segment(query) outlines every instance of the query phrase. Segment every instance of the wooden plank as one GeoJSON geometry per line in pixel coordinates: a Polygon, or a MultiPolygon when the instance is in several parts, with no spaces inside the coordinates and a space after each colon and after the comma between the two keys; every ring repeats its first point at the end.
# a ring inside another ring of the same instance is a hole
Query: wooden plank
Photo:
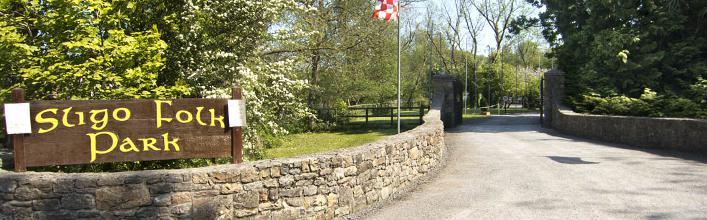
{"type": "MultiPolygon", "coordinates": [[[[237,163],[243,163],[242,155],[243,151],[242,134],[242,127],[236,127],[231,129],[231,151],[232,163],[236,164],[237,163]]],[[[240,87],[233,87],[232,90],[232,98],[238,100],[242,100],[242,91],[240,87]]],[[[242,113],[245,114],[245,112],[242,113]]]]}
{"type": "MultiPolygon", "coordinates": [[[[14,172],[22,172],[26,171],[26,161],[24,143],[24,134],[15,134],[11,135],[13,150],[13,154],[14,172]]],[[[24,97],[24,89],[13,89],[11,93],[12,93],[12,103],[21,103],[25,102],[24,97]]]]}
{"type": "Polygon", "coordinates": [[[176,100],[125,100],[103,101],[43,101],[31,102],[32,134],[25,136],[24,143],[27,166],[40,166],[97,163],[129,161],[137,161],[197,158],[210,158],[232,156],[231,141],[231,133],[226,121],[227,99],[178,99],[176,100]],[[42,118],[51,120],[58,125],[52,130],[40,134],[39,129],[46,131],[54,126],[52,122],[38,123],[39,113],[42,118]],[[117,145],[109,153],[101,154],[100,151],[108,151],[113,145],[113,138],[117,138],[117,145]],[[131,116],[127,117],[126,111],[119,111],[120,108],[129,110],[131,116]],[[154,142],[152,147],[142,145],[154,142]],[[164,120],[156,119],[159,113],[164,120]],[[176,152],[175,140],[180,150],[176,152]]]}

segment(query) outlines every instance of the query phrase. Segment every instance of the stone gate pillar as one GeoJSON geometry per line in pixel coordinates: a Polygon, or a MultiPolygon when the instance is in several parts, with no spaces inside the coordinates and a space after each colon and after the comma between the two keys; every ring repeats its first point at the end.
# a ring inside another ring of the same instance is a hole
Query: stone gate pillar
{"type": "Polygon", "coordinates": [[[547,72],[543,75],[544,82],[543,89],[543,119],[542,123],[543,127],[552,127],[553,113],[558,106],[561,102],[564,97],[565,93],[565,75],[563,71],[554,69],[547,72]]]}
{"type": "Polygon", "coordinates": [[[463,89],[460,82],[452,76],[444,74],[433,75],[433,88],[432,107],[440,109],[441,119],[443,121],[445,129],[455,127],[461,124],[463,117],[463,102],[462,98],[463,93],[463,89]]]}

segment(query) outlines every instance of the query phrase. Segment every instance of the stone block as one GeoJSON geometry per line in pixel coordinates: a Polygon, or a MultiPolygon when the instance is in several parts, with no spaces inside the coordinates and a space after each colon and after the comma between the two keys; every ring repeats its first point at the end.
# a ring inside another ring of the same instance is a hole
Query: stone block
{"type": "Polygon", "coordinates": [[[271,201],[278,201],[279,199],[279,189],[275,188],[276,189],[269,189],[268,192],[268,199],[271,201]]]}
{"type": "Polygon", "coordinates": [[[95,200],[94,196],[87,194],[66,194],[61,197],[61,208],[66,209],[74,210],[83,209],[90,209],[94,207],[95,207],[95,200]]]}
{"type": "Polygon", "coordinates": [[[267,188],[275,188],[279,186],[278,181],[277,179],[268,179],[264,181],[263,180],[263,185],[267,188]]]}
{"type": "Polygon", "coordinates": [[[179,193],[175,193],[170,196],[172,205],[177,205],[181,204],[190,203],[192,200],[192,194],[188,192],[183,192],[179,193]]]}
{"type": "Polygon", "coordinates": [[[282,209],[283,207],[283,205],[279,202],[269,202],[265,203],[261,203],[258,208],[261,212],[264,211],[268,211],[282,209]]]}
{"type": "Polygon", "coordinates": [[[287,204],[288,205],[294,207],[303,207],[304,205],[304,199],[301,197],[297,197],[293,198],[286,198],[285,201],[287,204]]]}
{"type": "Polygon", "coordinates": [[[74,181],[74,187],[78,189],[89,188],[95,188],[98,186],[97,183],[97,179],[90,177],[84,177],[82,178],[76,178],[74,181]]]}
{"type": "Polygon", "coordinates": [[[152,199],[152,204],[155,206],[162,207],[171,205],[171,195],[167,194],[163,195],[161,195],[157,196],[152,199]]]}
{"type": "Polygon", "coordinates": [[[234,202],[233,207],[237,209],[250,209],[257,208],[259,204],[260,199],[259,192],[255,191],[248,191],[240,193],[239,193],[234,196],[234,202]]]}
{"type": "Polygon", "coordinates": [[[47,219],[48,220],[69,220],[74,219],[76,218],[73,213],[73,212],[68,211],[65,210],[61,211],[38,211],[33,213],[32,215],[32,219],[41,220],[47,219]]]}
{"type": "Polygon", "coordinates": [[[315,173],[302,173],[304,174],[297,175],[295,176],[295,180],[312,179],[313,179],[319,175],[315,173]]]}
{"type": "Polygon", "coordinates": [[[156,184],[150,185],[148,187],[150,193],[153,194],[163,194],[168,193],[173,191],[173,184],[169,183],[160,183],[156,184]]]}
{"type": "Polygon", "coordinates": [[[278,178],[280,179],[279,180],[279,183],[281,187],[289,187],[293,185],[294,181],[295,181],[293,176],[289,175],[278,178]]]}
{"type": "Polygon", "coordinates": [[[310,168],[309,164],[310,164],[308,160],[305,160],[301,162],[301,171],[304,173],[310,172],[310,168]]]}
{"type": "Polygon", "coordinates": [[[172,184],[172,187],[174,192],[178,192],[191,191],[193,188],[193,184],[189,182],[184,182],[186,183],[176,183],[172,184]]]}
{"type": "Polygon", "coordinates": [[[173,183],[179,183],[184,182],[184,175],[182,174],[176,174],[170,173],[172,174],[166,174],[163,176],[163,180],[164,182],[173,183]]]}
{"type": "Polygon", "coordinates": [[[388,198],[390,195],[390,187],[383,187],[381,190],[381,198],[384,199],[388,199],[388,198]]]}
{"type": "Polygon", "coordinates": [[[0,192],[13,192],[17,187],[17,182],[14,180],[10,178],[0,178],[0,192]]]}
{"type": "Polygon", "coordinates": [[[242,218],[255,215],[258,213],[258,209],[240,209],[234,211],[234,215],[238,218],[242,218]]]}
{"type": "Polygon", "coordinates": [[[171,213],[180,216],[186,216],[190,214],[191,212],[192,204],[179,204],[181,205],[172,206],[170,210],[171,213]]]}
{"type": "Polygon", "coordinates": [[[204,184],[209,183],[209,178],[207,174],[199,173],[194,173],[196,174],[192,174],[192,183],[197,184],[204,184]]]}
{"type": "Polygon", "coordinates": [[[297,187],[295,188],[286,189],[282,190],[282,188],[279,192],[281,197],[297,197],[302,196],[303,190],[303,188],[301,187],[297,187]]]}
{"type": "Polygon", "coordinates": [[[312,201],[311,204],[313,206],[325,206],[328,202],[327,197],[323,195],[316,195],[318,196],[314,196],[312,201]]]}
{"type": "Polygon", "coordinates": [[[237,193],[243,191],[243,185],[239,183],[232,183],[230,184],[223,184],[219,185],[221,194],[232,194],[237,193]]]}
{"type": "Polygon", "coordinates": [[[32,207],[33,205],[33,201],[10,201],[4,204],[9,205],[15,207],[32,207]]]}
{"type": "Polygon", "coordinates": [[[234,183],[239,182],[239,176],[237,173],[227,172],[213,172],[209,174],[214,183],[234,183]]]}
{"type": "Polygon", "coordinates": [[[228,196],[215,196],[217,197],[195,199],[193,202],[192,212],[192,216],[189,218],[198,219],[229,219],[233,218],[230,211],[231,209],[231,201],[232,199],[228,196]]]}
{"type": "Polygon", "coordinates": [[[32,206],[33,210],[42,211],[46,211],[55,210],[59,209],[60,205],[60,200],[58,199],[46,199],[42,200],[36,200],[32,201],[32,206]]]}
{"type": "Polygon", "coordinates": [[[259,173],[258,173],[254,167],[249,167],[242,170],[241,171],[241,182],[244,183],[248,183],[256,181],[260,179],[259,173]]]}
{"type": "Polygon", "coordinates": [[[101,214],[100,211],[94,210],[80,210],[76,212],[76,217],[79,218],[98,218],[100,215],[101,214]]]}
{"type": "Polygon", "coordinates": [[[139,209],[138,209],[136,213],[135,212],[135,217],[139,219],[155,219],[159,217],[159,212],[160,212],[158,207],[144,207],[139,209]]]}
{"type": "Polygon", "coordinates": [[[308,196],[314,195],[317,194],[318,190],[318,187],[314,185],[307,185],[309,186],[304,186],[303,195],[308,196]]]}
{"type": "Polygon", "coordinates": [[[96,191],[96,205],[99,210],[113,210],[128,209],[150,204],[152,202],[148,188],[143,184],[135,184],[137,185],[132,185],[108,187],[101,188],[96,191]]]}
{"type": "Polygon", "coordinates": [[[270,177],[270,173],[271,173],[270,169],[263,169],[259,171],[259,175],[261,179],[269,178],[270,177]]]}
{"type": "Polygon", "coordinates": [[[334,174],[335,180],[337,180],[341,179],[345,177],[345,169],[343,168],[335,168],[334,170],[334,174]]]}
{"type": "Polygon", "coordinates": [[[264,188],[263,186],[263,182],[261,181],[257,181],[259,182],[254,182],[246,184],[243,185],[243,189],[247,191],[256,190],[256,189],[260,189],[264,188]]]}
{"type": "Polygon", "coordinates": [[[38,199],[42,193],[39,189],[26,186],[22,186],[15,189],[15,199],[22,201],[26,201],[31,200],[38,199]]]}
{"type": "Polygon", "coordinates": [[[208,197],[212,197],[216,196],[220,194],[219,190],[204,190],[202,191],[197,191],[192,193],[193,198],[208,197]]]}
{"type": "Polygon", "coordinates": [[[98,179],[96,183],[97,186],[114,186],[121,185],[124,183],[124,179],[117,176],[114,176],[109,175],[105,176],[102,176],[104,177],[98,179]]]}
{"type": "Polygon", "coordinates": [[[333,207],[337,205],[338,203],[338,195],[333,193],[329,193],[329,194],[326,199],[327,199],[327,206],[329,207],[333,207]]]}
{"type": "Polygon", "coordinates": [[[301,169],[297,168],[290,168],[288,172],[289,174],[293,175],[297,175],[302,173],[301,169]]]}
{"type": "Polygon", "coordinates": [[[274,178],[280,177],[280,167],[271,167],[270,170],[270,175],[273,179],[274,178]]]}
{"type": "Polygon", "coordinates": [[[351,188],[345,187],[341,187],[339,190],[338,196],[339,196],[338,200],[339,204],[346,206],[350,206],[354,204],[354,196],[353,191],[351,188]]]}
{"type": "Polygon", "coordinates": [[[300,181],[296,181],[295,186],[306,186],[313,185],[313,180],[298,180],[300,181]]]}

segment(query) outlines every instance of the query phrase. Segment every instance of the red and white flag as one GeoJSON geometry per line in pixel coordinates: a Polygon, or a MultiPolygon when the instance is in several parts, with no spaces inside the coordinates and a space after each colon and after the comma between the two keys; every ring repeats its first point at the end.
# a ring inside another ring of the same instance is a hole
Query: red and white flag
{"type": "Polygon", "coordinates": [[[397,20],[398,18],[398,0],[377,0],[377,3],[372,17],[378,19],[388,21],[393,20],[397,20]]]}

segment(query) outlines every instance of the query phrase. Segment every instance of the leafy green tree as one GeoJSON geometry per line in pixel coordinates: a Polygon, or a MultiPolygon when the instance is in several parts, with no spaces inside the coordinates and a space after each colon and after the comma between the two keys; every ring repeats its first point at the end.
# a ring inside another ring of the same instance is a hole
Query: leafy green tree
{"type": "MultiPolygon", "coordinates": [[[[576,107],[587,101],[582,97],[592,93],[604,97],[625,96],[629,98],[639,98],[647,87],[666,100],[688,100],[699,107],[690,117],[698,117],[706,111],[705,98],[699,87],[700,79],[707,78],[707,62],[704,58],[707,50],[707,34],[704,27],[707,2],[695,0],[683,1],[674,0],[622,1],[608,1],[598,0],[582,1],[543,0],[539,1],[529,1],[538,6],[544,5],[547,10],[540,15],[540,22],[544,28],[543,34],[554,46],[554,56],[558,59],[559,67],[567,72],[567,82],[568,94],[576,107]]],[[[675,111],[654,105],[668,117],[675,111]]]]}
{"type": "Polygon", "coordinates": [[[140,31],[126,32],[129,19],[125,17],[125,12],[137,10],[131,1],[21,1],[12,0],[3,2],[0,6],[0,25],[3,30],[2,47],[9,50],[3,50],[2,55],[11,58],[0,61],[0,71],[9,86],[3,88],[1,92],[5,98],[10,88],[26,88],[28,99],[106,99],[172,97],[188,93],[187,87],[183,85],[161,86],[157,84],[157,77],[164,65],[164,52],[167,46],[160,38],[159,32],[156,28],[140,31]]]}

